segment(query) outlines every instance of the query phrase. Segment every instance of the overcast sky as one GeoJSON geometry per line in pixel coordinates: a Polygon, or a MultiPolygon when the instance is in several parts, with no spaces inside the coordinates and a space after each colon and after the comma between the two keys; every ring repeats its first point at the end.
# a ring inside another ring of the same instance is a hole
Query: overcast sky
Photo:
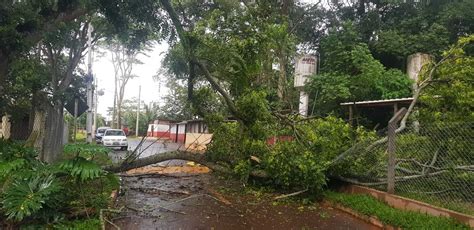
{"type": "MultiPolygon", "coordinates": [[[[153,76],[156,75],[161,66],[161,62],[168,47],[166,43],[161,44],[155,44],[150,52],[147,53],[148,57],[140,54],[137,58],[142,61],[143,65],[135,65],[131,72],[139,77],[130,80],[126,86],[124,98],[127,99],[138,97],[139,84],[142,86],[142,90],[141,99],[147,103],[154,101],[160,101],[162,96],[166,94],[167,90],[164,84],[153,80],[153,76]]],[[[99,97],[98,106],[98,112],[104,116],[107,116],[107,108],[113,106],[114,84],[114,71],[110,51],[100,50],[106,55],[99,57],[96,53],[93,64],[93,72],[98,81],[98,89],[103,89],[104,95],[99,97]]]]}

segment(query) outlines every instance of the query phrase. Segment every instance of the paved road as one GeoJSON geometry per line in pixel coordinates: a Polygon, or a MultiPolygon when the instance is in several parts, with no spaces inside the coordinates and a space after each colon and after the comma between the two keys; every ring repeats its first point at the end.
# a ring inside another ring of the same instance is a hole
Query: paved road
{"type": "MultiPolygon", "coordinates": [[[[220,177],[214,174],[200,173],[191,173],[187,174],[170,174],[163,176],[122,177],[124,195],[118,198],[117,207],[124,207],[121,213],[114,217],[114,223],[123,229],[132,230],[167,229],[227,229],[231,230],[264,229],[274,229],[278,230],[297,229],[343,230],[370,230],[378,228],[364,221],[344,212],[320,204],[300,206],[296,203],[283,203],[276,205],[273,197],[280,194],[259,193],[259,195],[243,192],[249,190],[241,182],[220,177]]],[[[116,230],[114,226],[107,226],[111,230],[116,230]]]]}
{"type": "MultiPolygon", "coordinates": [[[[165,152],[177,150],[181,145],[176,143],[171,142],[168,140],[158,140],[149,138],[151,139],[146,139],[144,143],[140,147],[137,152],[141,153],[139,158],[143,158],[149,156],[165,152]]],[[[125,158],[127,151],[123,151],[115,149],[109,154],[113,162],[117,162],[125,158]]],[[[128,152],[133,152],[137,147],[142,139],[135,139],[129,138],[128,143],[129,143],[128,152]]],[[[183,161],[178,160],[174,160],[171,162],[163,162],[158,165],[179,165],[183,164],[183,161]]]]}

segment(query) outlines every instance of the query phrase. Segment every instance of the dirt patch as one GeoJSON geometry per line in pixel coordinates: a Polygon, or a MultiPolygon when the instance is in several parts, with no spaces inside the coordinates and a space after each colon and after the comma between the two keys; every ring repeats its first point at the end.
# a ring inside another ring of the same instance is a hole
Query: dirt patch
{"type": "MultiPolygon", "coordinates": [[[[174,172],[179,168],[169,169],[158,168],[132,172],[146,174],[139,176],[130,176],[122,177],[124,188],[119,199],[117,206],[125,208],[121,214],[113,218],[114,223],[124,229],[377,229],[371,225],[343,212],[327,207],[317,205],[307,206],[299,206],[295,204],[275,204],[272,199],[239,192],[246,189],[237,182],[220,178],[214,174],[204,173],[204,169],[189,169],[202,167],[185,166],[181,169],[194,173],[163,173],[168,170],[174,172]],[[160,173],[153,175],[149,173],[156,170],[160,173]]],[[[109,226],[109,230],[114,228],[109,226]]]]}

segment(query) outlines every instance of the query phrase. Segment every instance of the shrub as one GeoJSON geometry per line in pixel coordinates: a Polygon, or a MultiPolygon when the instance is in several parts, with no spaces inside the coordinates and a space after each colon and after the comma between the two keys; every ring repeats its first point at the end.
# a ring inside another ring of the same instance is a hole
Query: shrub
{"type": "Polygon", "coordinates": [[[23,221],[32,224],[45,224],[61,222],[68,216],[73,216],[86,210],[93,216],[100,208],[106,208],[111,191],[118,187],[118,181],[117,177],[102,170],[99,162],[105,161],[107,151],[96,146],[70,145],[65,147],[65,160],[54,164],[45,164],[36,159],[37,154],[33,149],[24,147],[21,143],[0,141],[0,182],[1,188],[0,193],[1,209],[5,218],[17,222],[23,221]]]}

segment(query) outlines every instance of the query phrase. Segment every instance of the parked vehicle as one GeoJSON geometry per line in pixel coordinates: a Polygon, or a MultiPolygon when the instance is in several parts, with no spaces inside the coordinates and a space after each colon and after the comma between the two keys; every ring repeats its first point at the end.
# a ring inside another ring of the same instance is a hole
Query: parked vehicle
{"type": "Polygon", "coordinates": [[[96,143],[100,144],[101,142],[102,144],[102,138],[106,130],[111,129],[111,127],[100,127],[96,129],[95,139],[96,143]]]}
{"type": "Polygon", "coordinates": [[[127,138],[123,130],[117,129],[107,129],[102,137],[102,142],[104,146],[109,147],[120,147],[121,150],[127,150],[128,148],[128,143],[127,138]]]}

